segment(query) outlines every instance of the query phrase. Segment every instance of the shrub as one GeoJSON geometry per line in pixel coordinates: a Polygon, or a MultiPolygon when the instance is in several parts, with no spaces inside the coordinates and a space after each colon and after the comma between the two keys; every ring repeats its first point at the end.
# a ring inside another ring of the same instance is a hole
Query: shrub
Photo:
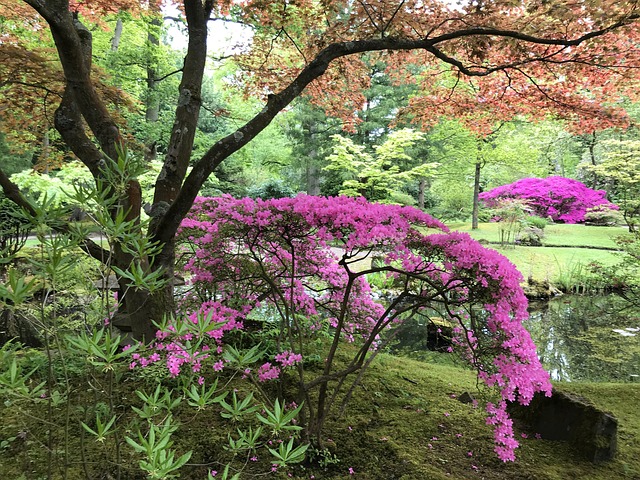
{"type": "Polygon", "coordinates": [[[183,305],[196,329],[185,329],[183,324],[168,325],[159,332],[159,347],[153,361],[165,360],[172,375],[191,374],[204,368],[203,362],[211,363],[216,370],[231,368],[256,383],[279,382],[278,392],[284,389],[283,377],[295,375],[298,388],[297,404],[304,404],[305,434],[322,444],[321,427],[340,397],[347,401],[356,390],[363,372],[404,321],[422,315],[436,315],[452,323],[453,346],[478,372],[479,378],[499,391],[501,400],[487,406],[490,423],[496,426],[496,452],[503,461],[513,460],[516,443],[506,411],[506,401],[529,402],[536,391],[551,391],[548,376],[539,363],[530,335],[521,323],[527,316],[527,302],[520,285],[522,277],[506,258],[459,232],[449,232],[443,224],[415,208],[368,203],[364,198],[300,196],[266,201],[226,197],[197,199],[190,215],[183,222],[180,234],[189,259],[183,267],[191,276],[192,289],[183,305]],[[233,332],[244,331],[246,319],[259,317],[262,312],[273,312],[264,322],[276,351],[267,352],[259,335],[253,345],[243,345],[241,349],[229,344],[233,332]],[[400,287],[388,298],[374,299],[366,275],[378,272],[392,277],[400,287]],[[319,354],[323,356],[322,372],[305,370],[305,357],[319,354]],[[214,344],[190,354],[185,346],[200,344],[202,335],[214,344]],[[363,265],[364,259],[375,256],[383,259],[373,266],[363,265]],[[355,344],[355,348],[344,349],[345,342],[355,344]]]}
{"type": "Polygon", "coordinates": [[[611,208],[609,205],[598,205],[598,206],[587,209],[584,219],[586,224],[601,226],[612,226],[624,224],[625,220],[622,214],[616,209],[611,208]]]}
{"type": "Polygon", "coordinates": [[[549,223],[547,219],[535,216],[531,215],[533,216],[527,216],[524,220],[525,225],[528,227],[533,227],[540,230],[544,230],[545,228],[548,224],[549,223]]]}
{"type": "Polygon", "coordinates": [[[588,209],[598,206],[606,206],[613,210],[619,208],[607,201],[605,190],[592,190],[579,181],[563,177],[555,176],[546,178],[527,178],[519,180],[511,184],[501,186],[480,194],[480,198],[489,206],[494,206],[500,199],[511,198],[518,198],[526,201],[530,206],[536,216],[566,223],[577,223],[585,221],[585,215],[588,209]]]}

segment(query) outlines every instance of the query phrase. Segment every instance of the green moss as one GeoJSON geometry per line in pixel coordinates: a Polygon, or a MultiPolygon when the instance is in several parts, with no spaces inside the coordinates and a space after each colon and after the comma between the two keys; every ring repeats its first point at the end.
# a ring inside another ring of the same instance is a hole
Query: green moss
{"type": "MultiPolygon", "coordinates": [[[[298,465],[268,477],[308,479],[313,475],[317,479],[402,479],[409,480],[478,479],[497,480],[640,479],[640,418],[637,413],[640,396],[640,384],[563,383],[559,388],[585,397],[597,407],[612,413],[619,421],[618,454],[613,461],[600,465],[584,461],[568,444],[535,439],[534,432],[524,432],[528,438],[522,438],[516,463],[501,463],[493,453],[493,430],[486,424],[484,410],[457,400],[466,390],[482,401],[484,393],[477,390],[473,372],[452,366],[426,363],[380,353],[342,415],[327,421],[325,433],[327,462],[298,465]],[[356,473],[349,475],[349,467],[356,473]]],[[[64,409],[60,408],[48,415],[45,402],[26,411],[22,411],[11,405],[0,405],[0,441],[26,431],[26,439],[16,439],[0,452],[0,478],[46,478],[48,427],[44,419],[63,427],[64,409]]],[[[223,420],[214,408],[195,413],[183,403],[172,414],[181,425],[174,437],[176,451],[194,450],[191,462],[181,471],[183,479],[203,479],[208,468],[218,469],[233,457],[224,447],[231,425],[223,420]]],[[[118,412],[122,419],[132,418],[131,405],[139,406],[139,400],[134,393],[134,377],[125,375],[117,386],[118,412]]],[[[80,453],[81,428],[75,423],[71,426],[69,478],[85,478],[80,453]]],[[[114,468],[105,462],[105,446],[85,437],[85,453],[91,471],[104,473],[114,468]]],[[[248,461],[243,478],[263,478],[270,469],[267,456],[262,454],[257,462],[248,461]]],[[[136,457],[123,447],[123,479],[145,478],[138,470],[136,457]]],[[[83,385],[76,385],[72,396],[75,404],[93,405],[95,399],[83,385]]],[[[53,436],[58,452],[62,447],[62,430],[58,429],[53,436]]],[[[52,478],[60,478],[62,459],[58,457],[52,478]]],[[[82,417],[80,411],[71,411],[74,422],[82,417]]],[[[244,388],[234,381],[229,388],[244,388]]]]}

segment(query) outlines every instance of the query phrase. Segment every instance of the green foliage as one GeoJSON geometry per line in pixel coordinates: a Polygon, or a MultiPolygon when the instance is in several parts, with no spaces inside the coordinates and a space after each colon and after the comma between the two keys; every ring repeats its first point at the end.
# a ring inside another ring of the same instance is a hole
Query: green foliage
{"type": "Polygon", "coordinates": [[[218,404],[227,396],[228,392],[224,392],[217,395],[216,394],[218,382],[217,378],[211,386],[207,387],[204,382],[203,382],[199,389],[196,385],[190,385],[188,389],[184,386],[184,393],[187,398],[187,403],[198,410],[202,410],[213,405],[218,404]]]}
{"type": "Polygon", "coordinates": [[[546,219],[532,215],[524,217],[523,221],[525,225],[530,227],[534,227],[543,231],[549,223],[546,219]]]}
{"type": "Polygon", "coordinates": [[[612,201],[620,206],[622,213],[630,231],[633,232],[640,218],[640,140],[609,140],[601,143],[604,149],[602,163],[584,167],[609,184],[609,190],[612,201]]]}
{"type": "Polygon", "coordinates": [[[37,367],[27,372],[22,369],[17,354],[19,348],[18,344],[8,342],[0,347],[0,394],[5,397],[7,402],[11,403],[22,400],[37,401],[45,392],[45,382],[38,382],[33,379],[37,367]]]}
{"type": "Polygon", "coordinates": [[[89,433],[95,436],[95,441],[102,443],[106,440],[107,435],[113,433],[112,427],[114,426],[116,420],[116,416],[114,415],[105,423],[102,419],[100,412],[96,412],[95,423],[95,430],[90,427],[85,423],[81,422],[82,427],[89,433]]]}
{"type": "Polygon", "coordinates": [[[2,270],[2,265],[7,264],[20,250],[25,244],[31,229],[30,221],[22,215],[20,209],[11,201],[4,197],[4,195],[0,194],[0,273],[2,270]]]}
{"type": "Polygon", "coordinates": [[[91,334],[83,331],[76,335],[70,335],[66,338],[68,346],[74,351],[86,356],[87,362],[104,372],[113,371],[116,365],[127,359],[139,346],[134,344],[125,350],[121,350],[121,336],[116,334],[109,329],[105,328],[94,328],[91,334]]]}
{"type": "Polygon", "coordinates": [[[6,138],[4,133],[0,133],[0,158],[2,158],[2,170],[9,176],[31,168],[32,164],[32,157],[31,152],[21,152],[24,146],[15,144],[14,145],[7,143],[6,138]]]}
{"type": "Polygon", "coordinates": [[[219,413],[223,418],[228,419],[234,422],[240,422],[245,416],[255,412],[260,408],[256,405],[252,405],[253,399],[253,393],[249,393],[243,400],[239,400],[235,391],[232,394],[231,403],[227,403],[224,399],[221,399],[220,404],[223,410],[219,413]]]}
{"type": "Polygon", "coordinates": [[[302,409],[302,405],[296,407],[295,409],[287,411],[281,405],[278,399],[276,399],[272,410],[265,408],[265,415],[257,414],[258,420],[271,428],[273,436],[278,436],[283,433],[301,431],[302,427],[292,424],[294,420],[298,415],[302,409]]]}
{"type": "Polygon", "coordinates": [[[175,459],[175,451],[171,449],[173,442],[171,439],[172,435],[177,429],[177,425],[173,424],[173,418],[169,414],[161,425],[149,424],[149,430],[146,436],[141,433],[139,429],[137,432],[137,441],[128,436],[124,439],[135,451],[143,454],[143,458],[138,462],[141,469],[147,472],[149,478],[156,480],[180,477],[178,471],[191,457],[192,453],[191,450],[175,459]]]}
{"type": "Polygon", "coordinates": [[[334,142],[333,152],[328,158],[329,163],[323,170],[339,172],[342,179],[342,187],[338,193],[349,196],[363,196],[371,201],[379,201],[390,203],[394,197],[398,199],[402,198],[401,188],[407,183],[417,178],[427,178],[432,176],[437,164],[433,163],[420,163],[416,166],[402,169],[400,165],[416,161],[408,155],[407,150],[424,137],[422,133],[407,129],[392,132],[386,141],[373,147],[374,154],[367,153],[365,145],[357,145],[349,138],[338,135],[332,135],[334,142]]]}
{"type": "Polygon", "coordinates": [[[584,217],[585,223],[589,225],[608,226],[613,226],[620,225],[625,223],[624,217],[619,210],[615,210],[605,205],[602,205],[594,207],[588,209],[584,217]]]}
{"type": "Polygon", "coordinates": [[[277,450],[270,448],[268,449],[275,459],[274,463],[282,467],[285,467],[291,464],[302,462],[305,457],[305,453],[309,445],[305,444],[294,447],[294,440],[292,437],[287,443],[281,442],[277,450]]]}
{"type": "Polygon", "coordinates": [[[273,179],[255,186],[248,188],[247,193],[248,196],[254,198],[260,198],[264,200],[275,198],[291,197],[295,196],[295,191],[281,179],[273,179]]]}
{"type": "Polygon", "coordinates": [[[4,308],[8,308],[10,309],[25,302],[33,293],[37,289],[36,279],[34,278],[26,282],[24,276],[19,273],[14,269],[10,269],[8,272],[5,283],[0,285],[0,302],[2,302],[4,308]]]}
{"type": "Polygon", "coordinates": [[[530,210],[526,201],[515,198],[506,198],[498,201],[497,205],[493,210],[495,220],[498,221],[501,247],[505,247],[514,244],[528,216],[530,210]]]}

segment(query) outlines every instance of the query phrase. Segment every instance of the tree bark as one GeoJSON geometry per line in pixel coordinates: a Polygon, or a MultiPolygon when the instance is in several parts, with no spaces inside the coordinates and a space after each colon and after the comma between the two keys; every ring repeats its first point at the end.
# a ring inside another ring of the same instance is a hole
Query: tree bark
{"type": "Polygon", "coordinates": [[[426,179],[424,178],[420,178],[418,188],[418,208],[422,210],[424,210],[425,200],[425,194],[427,183],[426,179]]]}

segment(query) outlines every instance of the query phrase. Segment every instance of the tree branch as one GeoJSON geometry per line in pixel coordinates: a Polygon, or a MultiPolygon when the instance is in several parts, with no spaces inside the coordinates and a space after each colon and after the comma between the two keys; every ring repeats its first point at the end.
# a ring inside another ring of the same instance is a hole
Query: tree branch
{"type": "MultiPolygon", "coordinates": [[[[6,197],[20,207],[31,216],[35,218],[38,214],[36,209],[33,205],[21,192],[19,187],[9,179],[0,166],[0,185],[6,197]]],[[[88,238],[84,238],[81,242],[80,248],[88,254],[99,261],[104,262],[110,257],[110,252],[88,238]]],[[[55,230],[60,233],[69,233],[70,231],[66,224],[55,225],[55,230]]]]}
{"type": "MultiPolygon", "coordinates": [[[[490,28],[468,28],[433,37],[414,40],[393,38],[392,37],[334,43],[323,49],[298,75],[290,84],[277,94],[270,95],[264,108],[252,119],[233,133],[215,143],[195,165],[183,184],[177,197],[158,223],[154,233],[156,239],[166,243],[171,239],[190,208],[203,183],[222,161],[251,141],[274,119],[276,115],[297,97],[309,83],[323,75],[332,61],[342,57],[372,51],[426,50],[438,57],[439,51],[435,46],[456,39],[472,36],[494,36],[513,39],[539,45],[556,45],[562,47],[576,46],[595,37],[601,36],[640,18],[636,13],[621,19],[607,27],[587,33],[574,39],[557,39],[532,36],[515,31],[490,28]]],[[[479,72],[471,71],[455,59],[447,57],[448,62],[455,65],[468,76],[485,76],[491,73],[485,71],[479,72]]],[[[490,72],[507,69],[510,64],[494,66],[490,72]]],[[[526,63],[541,62],[547,58],[526,59],[526,63]]],[[[559,49],[556,55],[563,50],[559,49]]]]}

